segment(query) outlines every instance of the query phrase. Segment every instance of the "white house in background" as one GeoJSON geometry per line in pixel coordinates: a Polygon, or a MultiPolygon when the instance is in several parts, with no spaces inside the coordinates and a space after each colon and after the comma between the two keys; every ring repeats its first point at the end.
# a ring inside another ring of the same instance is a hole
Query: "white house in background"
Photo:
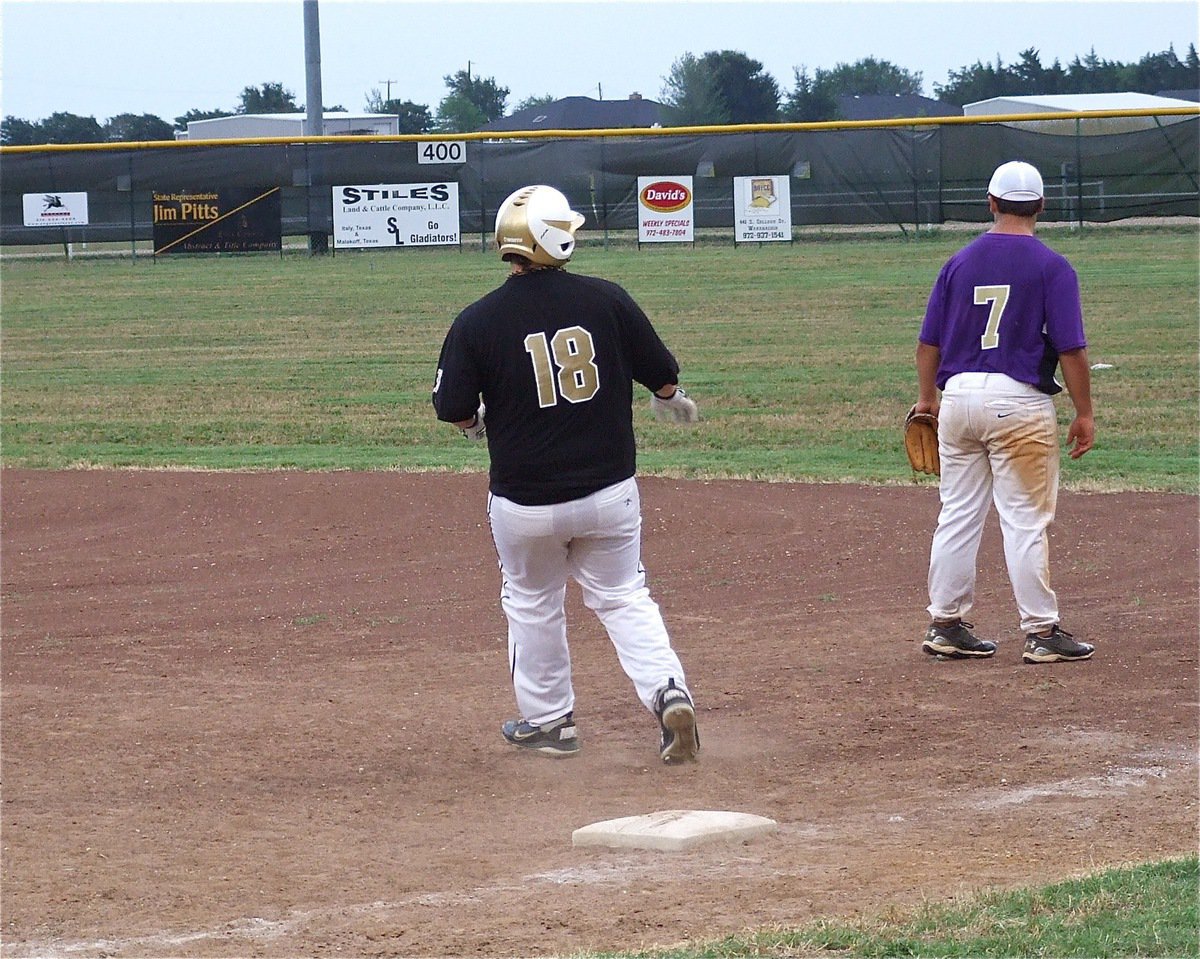
{"type": "MultiPolygon", "coordinates": [[[[308,136],[306,113],[288,113],[284,114],[242,114],[188,122],[186,131],[176,131],[175,140],[235,139],[239,138],[308,136]]],[[[345,112],[328,112],[323,114],[323,135],[397,135],[399,131],[399,116],[383,114],[353,114],[345,112]]]]}
{"type": "MultiPolygon", "coordinates": [[[[1117,93],[998,97],[963,105],[964,116],[1058,113],[1064,112],[1162,109],[1184,107],[1195,110],[1198,104],[1193,101],[1132,92],[1117,93]]],[[[1079,124],[1080,132],[1087,134],[1105,134],[1131,132],[1189,119],[1185,116],[1170,115],[1164,116],[1119,117],[1085,120],[1079,124]]],[[[1037,132],[1072,135],[1077,127],[1074,118],[1060,121],[1017,121],[1005,124],[1037,132]]]]}

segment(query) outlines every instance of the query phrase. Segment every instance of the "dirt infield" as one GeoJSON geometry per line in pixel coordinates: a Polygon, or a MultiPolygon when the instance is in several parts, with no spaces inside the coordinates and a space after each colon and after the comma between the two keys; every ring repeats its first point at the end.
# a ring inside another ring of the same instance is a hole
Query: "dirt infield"
{"type": "Polygon", "coordinates": [[[994,518],[983,541],[977,627],[1002,645],[990,662],[941,662],[920,654],[927,548],[938,505],[934,488],[643,480],[645,562],[698,702],[703,761],[685,769],[659,767],[653,718],[639,706],[602,630],[572,589],[570,609],[582,755],[560,762],[516,752],[497,733],[512,711],[496,565],[484,514],[484,476],[333,473],[36,472],[3,470],[2,952],[4,956],[508,956],[667,945],[832,914],[849,915],[991,887],[1036,883],[1197,849],[1197,498],[1170,494],[1063,494],[1053,537],[1053,565],[1066,627],[1099,646],[1092,662],[1024,667],[994,518]],[[571,830],[597,820],[667,809],[729,809],[776,818],[778,833],[747,843],[672,854],[571,848],[571,830]]]}

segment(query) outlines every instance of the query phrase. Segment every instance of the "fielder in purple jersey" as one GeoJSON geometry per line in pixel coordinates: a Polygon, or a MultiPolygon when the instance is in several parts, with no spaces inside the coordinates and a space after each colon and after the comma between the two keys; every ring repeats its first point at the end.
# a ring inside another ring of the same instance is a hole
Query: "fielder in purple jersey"
{"type": "Polygon", "coordinates": [[[511,271],[504,284],[459,313],[443,343],[432,398],[438,418],[458,426],[470,440],[486,439],[491,457],[488,517],[502,572],[501,604],[507,618],[510,667],[520,717],[503,723],[502,735],[510,744],[555,758],[579,752],[564,604],[568,578],[580,583],[585,604],[601,619],[641,702],[659,720],[661,759],[667,764],[695,760],[699,745],[694,707],[679,659],[673,650],[659,608],[651,598],[640,558],[641,505],[636,480],[632,400],[635,381],[650,391],[650,406],[659,420],[696,422],[698,407],[678,385],[679,364],[630,295],[614,282],[565,272],[582,220],[559,190],[539,184],[516,191],[501,204],[496,221],[496,245],[511,271]]]}
{"type": "Polygon", "coordinates": [[[984,233],[945,264],[931,294],[919,339],[941,351],[936,380],[938,388],[944,390],[948,380],[956,374],[974,372],[1001,373],[1051,396],[1063,390],[1054,377],[1060,354],[1086,348],[1077,275],[1066,259],[1032,235],[984,233]],[[1000,330],[1003,315],[1010,319],[1000,330]],[[986,316],[982,331],[978,320],[986,316]],[[997,285],[998,277],[1007,281],[997,285]]]}
{"type": "Polygon", "coordinates": [[[1077,459],[1093,447],[1095,434],[1088,359],[1077,275],[1066,259],[1035,238],[1036,220],[1044,205],[1043,179],[1029,163],[1013,161],[998,166],[987,189],[993,227],[951,258],[942,269],[930,295],[917,349],[918,411],[939,415],[940,496],[942,505],[932,543],[928,579],[930,624],[921,646],[927,653],[951,659],[993,657],[997,643],[977,638],[965,619],[974,604],[977,553],[987,515],[994,501],[1001,525],[1007,568],[1025,637],[1022,659],[1028,664],[1090,659],[1095,649],[1061,629],[1057,598],[1049,583],[1048,528],[1055,515],[1059,476],[1059,450],[1054,395],[1063,391],[1054,374],[1059,365],[1076,413],[1066,435],[1070,456],[1077,459]]]}

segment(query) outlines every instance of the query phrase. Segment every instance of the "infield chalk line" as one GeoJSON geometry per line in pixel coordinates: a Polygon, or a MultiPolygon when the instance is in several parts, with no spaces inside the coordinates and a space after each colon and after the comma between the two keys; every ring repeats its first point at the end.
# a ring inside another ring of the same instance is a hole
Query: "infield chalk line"
{"type": "Polygon", "coordinates": [[[442,892],[422,893],[394,901],[378,900],[373,902],[292,912],[285,919],[273,920],[257,917],[247,917],[230,921],[213,928],[176,933],[158,933],[140,936],[71,941],[59,939],[40,942],[5,943],[3,955],[11,959],[32,956],[42,959],[66,959],[80,953],[120,954],[123,950],[134,949],[151,950],[157,955],[166,956],[170,947],[178,947],[205,940],[238,939],[265,941],[295,932],[315,923],[327,924],[328,920],[349,915],[366,915],[379,916],[395,910],[414,905],[443,905],[456,902],[476,901],[497,893],[519,891],[528,887],[519,883],[498,883],[460,892],[442,892]]]}
{"type": "MultiPolygon", "coordinates": [[[[379,915],[413,905],[437,905],[480,900],[498,893],[525,890],[529,881],[553,883],[576,882],[623,882],[631,871],[657,871],[659,864],[630,862],[625,864],[597,864],[525,875],[516,883],[495,883],[460,892],[424,892],[393,901],[379,900],[367,903],[293,912],[284,919],[272,920],[259,917],[248,917],[229,921],[211,929],[177,933],[89,940],[4,943],[3,955],[12,959],[34,955],[41,959],[66,959],[79,953],[118,952],[136,948],[164,954],[170,949],[204,940],[240,938],[263,941],[289,934],[314,923],[355,914],[379,915]]],[[[1098,776],[1063,780],[1006,791],[1003,787],[982,790],[975,808],[992,809],[1021,804],[1047,797],[1068,795],[1091,799],[1136,789],[1198,763],[1190,751],[1158,755],[1172,764],[1115,767],[1098,776]]],[[[839,832],[810,824],[789,824],[781,830],[786,834],[816,830],[822,833],[839,832]]]]}
{"type": "Polygon", "coordinates": [[[1070,796],[1085,798],[1096,798],[1142,786],[1151,780],[1167,778],[1170,770],[1162,766],[1116,767],[1101,775],[1092,777],[1069,779],[1007,791],[980,799],[973,804],[980,809],[995,809],[1007,806],[1023,804],[1039,798],[1070,796]]]}

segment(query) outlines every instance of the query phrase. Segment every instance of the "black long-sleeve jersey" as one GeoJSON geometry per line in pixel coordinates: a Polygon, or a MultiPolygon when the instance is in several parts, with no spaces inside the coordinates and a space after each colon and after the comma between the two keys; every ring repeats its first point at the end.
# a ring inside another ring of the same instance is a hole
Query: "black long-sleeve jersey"
{"type": "Polygon", "coordinates": [[[653,391],[678,381],[679,365],[641,309],[623,288],[607,280],[550,269],[510,275],[504,284],[462,311],[452,324],[442,347],[432,397],[437,417],[449,423],[472,419],[482,396],[490,458],[490,491],[524,505],[543,505],[576,499],[633,476],[637,465],[632,418],[633,381],[653,391]]]}

